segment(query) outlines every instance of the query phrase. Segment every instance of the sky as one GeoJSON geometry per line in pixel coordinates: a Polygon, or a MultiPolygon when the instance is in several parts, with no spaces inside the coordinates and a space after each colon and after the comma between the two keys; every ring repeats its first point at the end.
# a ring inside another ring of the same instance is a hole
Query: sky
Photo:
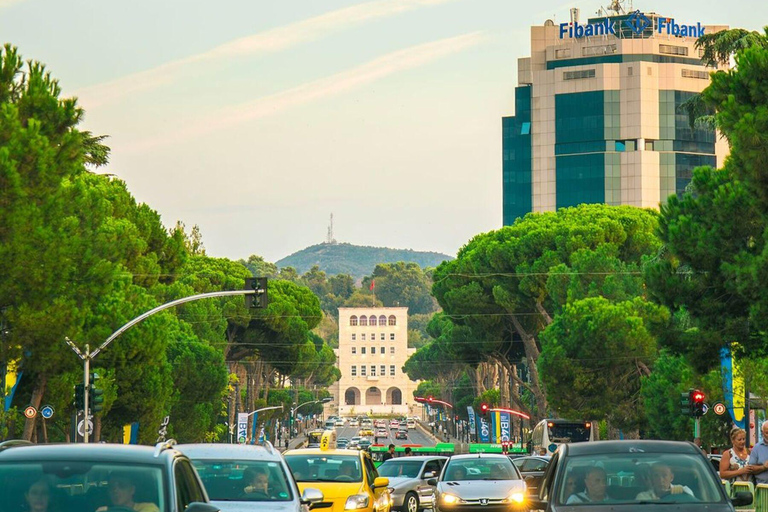
{"type": "MultiPolygon", "coordinates": [[[[518,58],[530,56],[530,25],[567,21],[570,7],[579,7],[582,20],[610,2],[486,0],[231,0],[133,0],[129,2],[85,0],[0,0],[0,31],[3,41],[16,45],[25,59],[41,60],[60,82],[64,96],[76,96],[87,113],[82,128],[109,136],[111,163],[97,172],[112,173],[123,179],[136,198],[159,212],[166,227],[199,225],[208,256],[240,259],[256,253],[271,262],[326,239],[330,215],[334,214],[334,239],[352,244],[435,251],[453,255],[473,236],[501,227],[501,117],[513,114],[518,58]]],[[[768,23],[768,4],[762,0],[646,0],[630,7],[687,21],[759,30],[768,23]]]]}

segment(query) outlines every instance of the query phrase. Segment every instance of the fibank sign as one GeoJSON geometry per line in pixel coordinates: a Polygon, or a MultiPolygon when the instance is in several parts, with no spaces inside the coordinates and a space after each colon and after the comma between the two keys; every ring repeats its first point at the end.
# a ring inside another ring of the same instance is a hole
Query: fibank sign
{"type": "MultiPolygon", "coordinates": [[[[607,17],[599,22],[584,24],[574,23],[560,23],[559,28],[559,39],[570,38],[579,38],[603,35],[616,35],[619,28],[619,23],[623,23],[627,27],[636,35],[641,36],[648,26],[652,26],[652,21],[638,10],[621,22],[607,17]]],[[[665,33],[669,35],[698,38],[705,34],[705,28],[698,22],[694,25],[680,25],[672,18],[659,18],[657,29],[658,34],[665,33]]]]}

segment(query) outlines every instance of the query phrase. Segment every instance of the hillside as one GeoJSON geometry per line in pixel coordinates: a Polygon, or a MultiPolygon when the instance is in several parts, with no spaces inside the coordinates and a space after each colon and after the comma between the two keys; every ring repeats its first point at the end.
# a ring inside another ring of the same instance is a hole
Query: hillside
{"type": "Polygon", "coordinates": [[[371,274],[376,264],[402,261],[407,262],[414,262],[423,268],[436,266],[443,261],[454,259],[447,255],[435,252],[414,251],[409,249],[395,249],[352,245],[347,243],[337,243],[333,244],[322,243],[301,250],[274,263],[279,267],[294,267],[300,274],[306,272],[314,265],[318,265],[320,269],[331,275],[346,273],[358,278],[371,274]]]}

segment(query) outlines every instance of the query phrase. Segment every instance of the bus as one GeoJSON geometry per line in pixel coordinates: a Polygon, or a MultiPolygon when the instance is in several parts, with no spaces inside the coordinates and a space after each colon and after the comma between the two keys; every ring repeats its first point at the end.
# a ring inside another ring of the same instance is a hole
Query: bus
{"type": "Polygon", "coordinates": [[[335,430],[331,429],[326,430],[320,429],[310,430],[306,435],[307,439],[307,448],[322,448],[324,444],[326,448],[331,445],[332,450],[336,448],[336,435],[335,430]]]}
{"type": "Polygon", "coordinates": [[[597,440],[596,428],[593,428],[593,423],[589,421],[580,421],[560,419],[542,419],[534,428],[531,435],[532,455],[552,455],[557,449],[560,444],[567,443],[586,442],[597,440]]]}
{"type": "MultiPolygon", "coordinates": [[[[406,444],[395,447],[395,457],[403,456],[406,447],[410,447],[413,455],[433,455],[452,456],[455,452],[455,445],[452,443],[438,443],[434,446],[424,446],[417,444],[406,444]]],[[[370,452],[375,466],[378,467],[382,462],[384,453],[388,451],[388,445],[376,444],[370,447],[370,452]]]]}

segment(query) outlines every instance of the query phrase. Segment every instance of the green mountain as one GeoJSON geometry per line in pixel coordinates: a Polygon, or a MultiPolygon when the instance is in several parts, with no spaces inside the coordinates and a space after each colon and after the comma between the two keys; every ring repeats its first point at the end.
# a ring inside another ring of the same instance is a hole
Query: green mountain
{"type": "Polygon", "coordinates": [[[358,246],[347,243],[322,243],[305,248],[274,263],[279,267],[293,267],[301,274],[309,270],[312,266],[317,265],[329,275],[345,273],[357,278],[372,274],[377,263],[391,263],[400,261],[417,263],[421,268],[434,267],[443,261],[454,259],[447,255],[435,252],[431,252],[363,246],[358,246]]]}

